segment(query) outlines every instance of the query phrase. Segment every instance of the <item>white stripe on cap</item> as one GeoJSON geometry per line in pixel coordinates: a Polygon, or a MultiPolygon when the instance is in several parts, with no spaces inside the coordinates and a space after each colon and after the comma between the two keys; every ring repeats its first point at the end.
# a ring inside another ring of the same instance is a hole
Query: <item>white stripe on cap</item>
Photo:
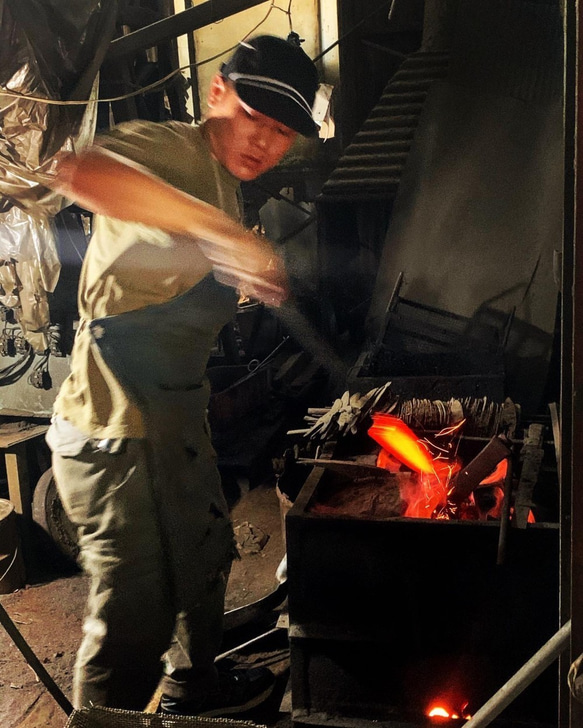
{"type": "Polygon", "coordinates": [[[240,82],[252,86],[265,89],[287,97],[299,105],[305,113],[312,117],[312,110],[304,96],[297,91],[294,87],[278,80],[268,77],[233,72],[228,74],[228,78],[234,82],[240,82]]]}

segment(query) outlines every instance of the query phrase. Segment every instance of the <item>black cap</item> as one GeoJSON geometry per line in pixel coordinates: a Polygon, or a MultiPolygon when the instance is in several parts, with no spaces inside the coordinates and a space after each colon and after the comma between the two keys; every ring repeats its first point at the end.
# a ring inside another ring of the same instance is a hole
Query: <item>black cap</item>
{"type": "Polygon", "coordinates": [[[221,73],[233,83],[241,100],[255,110],[277,120],[305,136],[313,136],[319,128],[312,118],[312,108],[318,85],[318,74],[314,63],[298,45],[276,36],[263,35],[241,42],[229,60],[221,68],[221,73]]]}

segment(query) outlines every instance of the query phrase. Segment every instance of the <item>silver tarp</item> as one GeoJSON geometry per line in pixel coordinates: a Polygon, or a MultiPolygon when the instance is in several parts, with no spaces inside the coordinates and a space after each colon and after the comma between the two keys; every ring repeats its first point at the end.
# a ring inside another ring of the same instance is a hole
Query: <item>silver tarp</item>
{"type": "Polygon", "coordinates": [[[56,105],[45,101],[80,101],[96,99],[98,70],[114,31],[117,8],[116,0],[26,0],[0,0],[0,304],[13,309],[25,336],[35,351],[45,351],[48,346],[47,332],[49,323],[47,292],[53,291],[58,279],[60,268],[51,218],[70,203],[43,185],[58,153],[82,148],[93,139],[98,104],[92,102],[69,105],[56,105]]]}

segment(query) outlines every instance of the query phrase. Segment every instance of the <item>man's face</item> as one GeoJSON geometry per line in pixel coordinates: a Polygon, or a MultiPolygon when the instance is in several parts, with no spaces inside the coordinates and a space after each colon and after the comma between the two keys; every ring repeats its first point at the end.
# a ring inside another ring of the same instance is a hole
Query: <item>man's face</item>
{"type": "Polygon", "coordinates": [[[274,167],[291,147],[297,135],[295,131],[268,116],[252,109],[242,102],[232,85],[220,76],[216,76],[212,84],[208,100],[209,111],[205,125],[206,134],[214,156],[232,175],[243,181],[251,181],[274,167]]]}

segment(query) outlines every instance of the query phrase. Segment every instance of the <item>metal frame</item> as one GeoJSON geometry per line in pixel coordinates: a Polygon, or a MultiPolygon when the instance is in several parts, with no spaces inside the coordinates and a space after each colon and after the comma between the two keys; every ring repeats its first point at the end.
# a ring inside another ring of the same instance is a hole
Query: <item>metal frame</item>
{"type": "Polygon", "coordinates": [[[106,59],[111,60],[132,55],[141,50],[156,46],[167,41],[172,40],[180,36],[221,20],[225,18],[266,2],[266,0],[208,0],[208,1],[156,22],[112,41],[106,59]]]}
{"type": "Polygon", "coordinates": [[[583,725],[583,705],[569,697],[566,686],[566,675],[569,663],[583,651],[583,505],[583,489],[579,483],[583,469],[583,264],[578,249],[583,250],[583,198],[579,183],[580,171],[583,167],[580,132],[583,128],[583,115],[578,99],[582,90],[583,55],[581,50],[580,31],[583,14],[580,3],[571,1],[565,3],[565,208],[562,280],[562,361],[561,406],[562,450],[560,479],[561,485],[561,552],[562,580],[561,607],[563,622],[571,616],[572,628],[569,653],[564,656],[561,665],[561,697],[559,725],[574,728],[583,725]]]}
{"type": "MultiPolygon", "coordinates": [[[[104,57],[101,69],[103,80],[120,79],[128,90],[132,89],[132,65],[135,54],[156,47],[166,68],[173,63],[178,67],[175,44],[177,38],[225,18],[266,2],[266,0],[208,0],[203,3],[159,20],[111,41],[104,57]]],[[[112,104],[113,115],[116,123],[136,118],[138,114],[135,97],[130,97],[112,104]]],[[[176,84],[172,83],[167,88],[168,99],[174,119],[186,120],[187,116],[185,100],[176,84]]],[[[200,119],[200,105],[198,101],[198,78],[194,67],[191,74],[192,81],[195,118],[200,119]]],[[[191,62],[195,62],[193,37],[189,37],[189,55],[191,62]]]]}

